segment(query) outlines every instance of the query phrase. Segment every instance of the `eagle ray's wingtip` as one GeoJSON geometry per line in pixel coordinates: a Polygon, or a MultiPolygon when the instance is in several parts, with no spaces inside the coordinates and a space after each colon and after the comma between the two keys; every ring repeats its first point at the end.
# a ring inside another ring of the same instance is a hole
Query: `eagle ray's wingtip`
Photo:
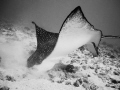
{"type": "Polygon", "coordinates": [[[36,25],[36,24],[33,20],[31,23],[36,25]]]}
{"type": "Polygon", "coordinates": [[[82,9],[80,8],[82,7],[78,6],[74,9],[82,9]]]}

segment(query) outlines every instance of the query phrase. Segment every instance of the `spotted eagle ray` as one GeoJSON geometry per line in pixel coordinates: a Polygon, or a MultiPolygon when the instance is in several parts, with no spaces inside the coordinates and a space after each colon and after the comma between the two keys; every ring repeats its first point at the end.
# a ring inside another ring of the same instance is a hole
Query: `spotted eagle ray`
{"type": "MultiPolygon", "coordinates": [[[[36,30],[37,44],[37,50],[31,55],[27,61],[27,67],[32,67],[32,66],[41,64],[41,66],[43,66],[47,65],[47,67],[49,63],[45,64],[45,62],[43,65],[43,61],[50,62],[51,62],[52,59],[56,59],[57,60],[56,58],[63,57],[76,49],[84,45],[86,45],[87,49],[92,53],[94,57],[98,55],[98,47],[100,42],[102,38],[120,38],[119,36],[105,35],[103,35],[101,30],[95,29],[93,25],[91,25],[85,17],[80,6],[78,6],[70,13],[64,21],[60,29],[59,33],[57,33],[49,32],[41,28],[34,22],[32,22],[35,26],[36,30]]],[[[48,68],[48,69],[52,68],[52,66],[48,68]]],[[[56,63],[52,62],[54,63],[53,65],[56,63]]],[[[40,68],[44,69],[42,67],[40,68]]]]}

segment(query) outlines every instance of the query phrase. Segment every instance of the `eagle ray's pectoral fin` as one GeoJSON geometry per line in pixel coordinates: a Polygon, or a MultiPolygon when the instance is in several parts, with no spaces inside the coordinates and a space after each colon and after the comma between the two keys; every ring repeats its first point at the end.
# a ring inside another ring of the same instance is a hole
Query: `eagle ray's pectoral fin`
{"type": "Polygon", "coordinates": [[[33,21],[32,22],[35,26],[36,33],[37,43],[37,48],[35,52],[28,58],[27,63],[27,67],[29,67],[29,68],[35,65],[38,65],[42,63],[44,59],[48,57],[54,49],[55,45],[56,45],[59,34],[57,33],[50,32],[40,27],[33,21]]]}
{"type": "Polygon", "coordinates": [[[31,67],[36,64],[39,64],[43,61],[39,59],[39,55],[40,56],[38,51],[37,50],[28,58],[27,63],[27,67],[31,67]]]}
{"type": "Polygon", "coordinates": [[[96,46],[94,42],[90,42],[92,43],[86,44],[87,49],[92,53],[94,57],[97,57],[98,55],[98,47],[96,46]]]}

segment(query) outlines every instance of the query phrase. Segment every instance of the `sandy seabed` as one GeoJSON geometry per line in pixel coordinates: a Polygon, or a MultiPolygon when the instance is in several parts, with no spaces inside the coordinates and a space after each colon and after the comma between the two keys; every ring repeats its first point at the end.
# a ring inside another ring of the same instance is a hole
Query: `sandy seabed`
{"type": "Polygon", "coordinates": [[[37,70],[35,69],[30,69],[26,68],[26,66],[27,58],[35,51],[36,47],[36,43],[35,32],[33,32],[27,29],[28,30],[26,33],[24,29],[22,32],[21,28],[13,29],[12,30],[14,31],[12,31],[2,28],[0,32],[0,59],[1,63],[0,64],[0,90],[120,90],[120,47],[114,46],[111,45],[104,42],[105,43],[100,43],[99,49],[99,53],[98,57],[93,57],[92,53],[89,52],[84,46],[72,52],[68,55],[67,56],[62,58],[60,63],[58,63],[50,70],[45,73],[43,73],[37,74],[37,70]]]}

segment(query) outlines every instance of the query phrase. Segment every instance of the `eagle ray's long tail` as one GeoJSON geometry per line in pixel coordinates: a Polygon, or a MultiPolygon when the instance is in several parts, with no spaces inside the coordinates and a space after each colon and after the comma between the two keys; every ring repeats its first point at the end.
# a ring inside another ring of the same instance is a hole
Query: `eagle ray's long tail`
{"type": "Polygon", "coordinates": [[[116,36],[110,35],[104,35],[100,38],[104,39],[105,38],[116,39],[120,39],[120,36],[116,36]]]}

